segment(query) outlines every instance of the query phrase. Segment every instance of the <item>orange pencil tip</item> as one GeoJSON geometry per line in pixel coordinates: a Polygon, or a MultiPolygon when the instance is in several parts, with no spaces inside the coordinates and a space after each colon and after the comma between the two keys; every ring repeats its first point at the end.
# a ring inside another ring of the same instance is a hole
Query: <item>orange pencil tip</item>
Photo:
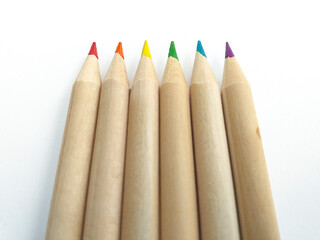
{"type": "Polygon", "coordinates": [[[90,50],[88,55],[95,55],[97,58],[98,60],[98,55],[96,46],[96,42],[93,42],[90,50]]]}
{"type": "Polygon", "coordinates": [[[117,53],[124,59],[123,49],[122,46],[122,42],[119,42],[116,49],[115,53],[117,53]]]}

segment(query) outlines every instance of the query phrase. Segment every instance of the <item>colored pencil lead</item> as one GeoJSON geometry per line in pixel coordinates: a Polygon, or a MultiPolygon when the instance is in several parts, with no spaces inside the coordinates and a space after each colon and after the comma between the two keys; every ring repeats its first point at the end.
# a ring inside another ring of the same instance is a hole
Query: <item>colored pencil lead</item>
{"type": "Polygon", "coordinates": [[[201,41],[199,40],[197,44],[197,51],[202,55],[205,57],[207,57],[203,48],[201,41]]]}
{"type": "Polygon", "coordinates": [[[226,47],[225,58],[229,58],[228,57],[230,58],[235,56],[234,55],[232,51],[228,42],[226,42],[226,47]]]}
{"type": "Polygon", "coordinates": [[[169,52],[168,57],[172,57],[177,59],[178,60],[179,60],[177,54],[175,47],[174,41],[171,41],[169,52]]]}
{"type": "Polygon", "coordinates": [[[98,55],[96,46],[96,42],[93,42],[90,50],[88,55],[95,55],[97,58],[98,60],[98,55]]]}
{"type": "Polygon", "coordinates": [[[143,55],[150,58],[151,60],[151,56],[147,40],[145,40],[141,56],[143,56],[143,55]]]}
{"type": "Polygon", "coordinates": [[[124,59],[123,49],[122,46],[122,42],[119,42],[116,49],[115,53],[117,53],[124,59]]]}

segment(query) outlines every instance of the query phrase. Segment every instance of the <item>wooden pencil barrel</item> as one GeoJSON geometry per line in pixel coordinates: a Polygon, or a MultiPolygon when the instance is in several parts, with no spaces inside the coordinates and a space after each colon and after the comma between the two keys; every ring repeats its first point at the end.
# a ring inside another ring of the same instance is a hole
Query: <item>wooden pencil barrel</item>
{"type": "Polygon", "coordinates": [[[86,200],[94,137],[96,124],[96,120],[100,90],[100,82],[80,81],[75,82],[72,93],[69,108],[61,150],[53,195],[51,203],[51,208],[47,227],[46,240],[55,240],[60,239],[77,240],[81,239],[86,200]]]}
{"type": "MultiPolygon", "coordinates": [[[[178,73],[179,81],[175,81],[174,77],[169,79],[165,76],[160,89],[160,141],[161,161],[160,163],[161,169],[161,239],[166,240],[195,240],[199,239],[197,204],[195,175],[192,140],[190,112],[188,88],[182,75],[178,73]]],[[[169,61],[178,61],[170,57],[167,64],[167,68],[171,68],[169,61]]]]}
{"type": "Polygon", "coordinates": [[[159,90],[157,78],[152,64],[152,60],[148,57],[142,55],[130,94],[127,143],[124,191],[123,202],[121,236],[122,240],[159,240],[159,90]]]}
{"type": "Polygon", "coordinates": [[[272,196],[259,129],[250,87],[235,59],[236,58],[227,58],[225,65],[224,82],[222,88],[222,94],[224,113],[228,136],[228,140],[232,164],[233,173],[236,190],[237,201],[240,221],[241,232],[243,240],[276,240],[280,238],[272,196]]]}
{"type": "Polygon", "coordinates": [[[129,91],[129,85],[123,60],[120,55],[116,54],[110,68],[105,80],[102,84],[97,125],[96,132],[89,187],[84,229],[83,240],[118,240],[120,236],[120,228],[124,167],[127,125],[129,91]]]}
{"type": "Polygon", "coordinates": [[[209,81],[203,81],[200,83],[192,83],[190,87],[191,96],[192,116],[195,155],[196,163],[198,192],[200,215],[200,220],[201,238],[204,240],[239,240],[240,238],[236,205],[232,175],[225,129],[223,113],[219,87],[214,78],[209,81]]]}

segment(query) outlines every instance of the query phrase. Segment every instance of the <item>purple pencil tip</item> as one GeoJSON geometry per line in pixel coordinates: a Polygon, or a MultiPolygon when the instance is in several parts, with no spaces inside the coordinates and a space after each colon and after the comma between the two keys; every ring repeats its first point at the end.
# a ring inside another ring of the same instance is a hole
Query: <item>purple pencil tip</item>
{"type": "Polygon", "coordinates": [[[228,57],[230,58],[235,56],[234,55],[232,51],[228,42],[226,42],[226,47],[225,58],[229,58],[228,57]]]}

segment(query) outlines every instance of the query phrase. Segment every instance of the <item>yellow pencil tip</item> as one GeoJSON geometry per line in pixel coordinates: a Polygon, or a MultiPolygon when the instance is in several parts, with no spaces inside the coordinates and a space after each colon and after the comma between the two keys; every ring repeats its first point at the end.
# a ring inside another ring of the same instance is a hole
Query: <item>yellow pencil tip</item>
{"type": "Polygon", "coordinates": [[[148,40],[145,40],[141,56],[143,56],[143,55],[150,58],[151,60],[151,56],[149,48],[147,41],[148,40]]]}

